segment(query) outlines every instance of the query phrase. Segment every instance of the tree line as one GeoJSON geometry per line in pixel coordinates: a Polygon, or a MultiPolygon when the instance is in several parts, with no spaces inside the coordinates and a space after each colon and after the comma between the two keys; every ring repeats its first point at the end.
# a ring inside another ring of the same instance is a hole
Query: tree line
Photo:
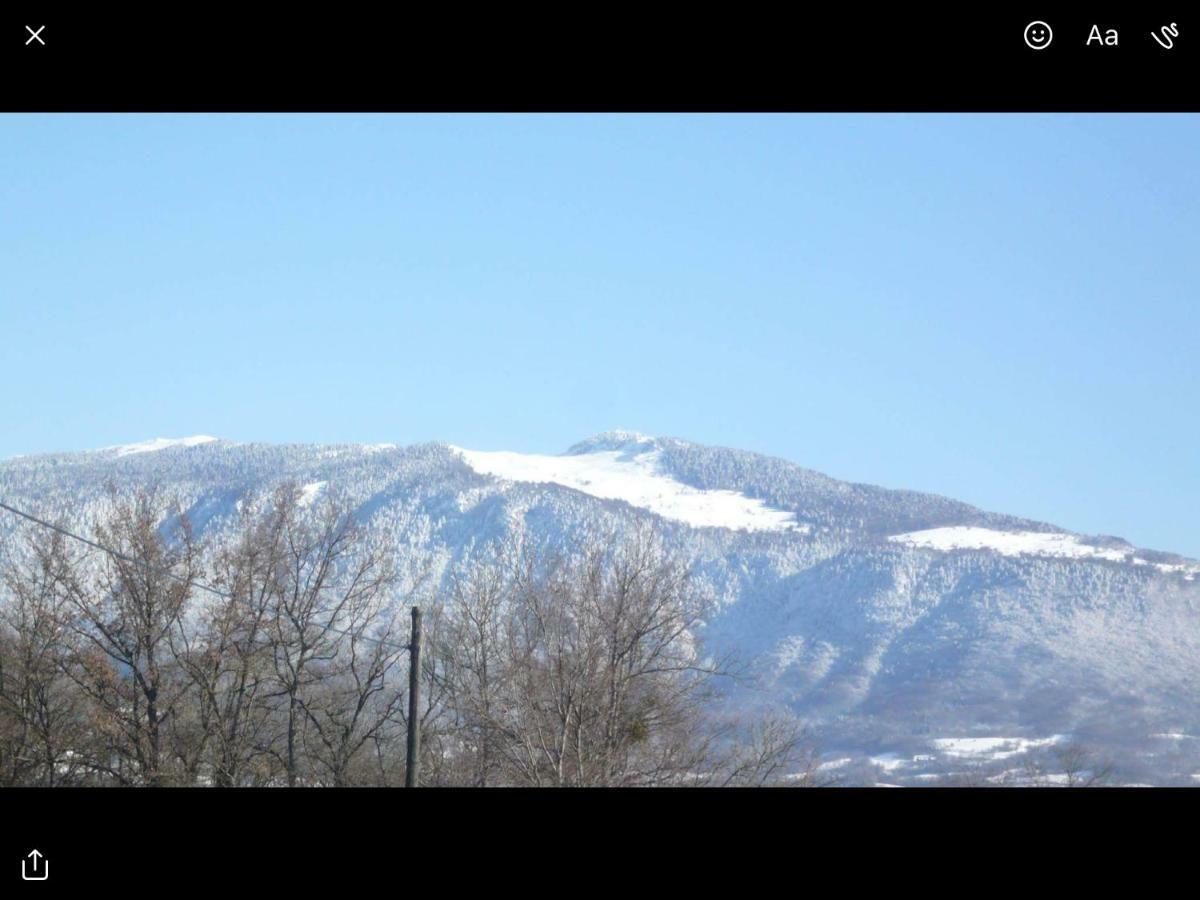
{"type": "Polygon", "coordinates": [[[299,486],[290,483],[240,505],[236,526],[217,547],[199,538],[185,514],[153,488],[126,495],[111,489],[109,510],[92,529],[97,550],[50,529],[26,528],[9,541],[0,560],[0,785],[242,786],[403,785],[408,707],[407,610],[421,601],[425,623],[420,678],[421,774],[425,785],[509,786],[810,785],[818,783],[817,757],[798,724],[787,718],[728,719],[718,714],[714,695],[722,679],[735,673],[733,660],[710,657],[695,636],[711,610],[683,561],[666,551],[651,529],[590,541],[568,553],[515,542],[474,555],[435,581],[431,569],[402,564],[333,492],[312,503],[299,486]]]}

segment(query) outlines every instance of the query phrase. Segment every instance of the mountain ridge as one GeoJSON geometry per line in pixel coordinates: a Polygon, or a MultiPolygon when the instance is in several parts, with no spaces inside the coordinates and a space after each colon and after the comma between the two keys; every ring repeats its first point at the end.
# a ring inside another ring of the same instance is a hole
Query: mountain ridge
{"type": "MultiPolygon", "coordinates": [[[[1071,534],[1097,541],[1112,541],[1124,546],[1136,546],[1123,538],[1112,535],[1096,535],[1075,531],[1049,522],[993,511],[935,492],[887,487],[873,483],[838,479],[776,455],[721,446],[700,444],[672,436],[660,436],[618,428],[600,432],[571,445],[557,457],[577,456],[607,450],[631,454],[636,450],[656,449],[666,452],[668,465],[685,460],[688,450],[727,455],[746,462],[746,467],[767,466],[788,470],[803,479],[805,490],[817,484],[833,493],[852,496],[860,492],[937,504],[967,517],[998,521],[1030,531],[1071,534]]],[[[336,443],[332,444],[245,442],[200,434],[181,438],[154,438],[143,441],[85,450],[24,454],[0,460],[0,467],[9,462],[72,458],[95,454],[113,453],[119,458],[156,452],[186,450],[207,445],[232,448],[314,448],[324,451],[358,450],[367,453],[435,448],[459,452],[465,449],[445,441],[427,441],[403,446],[392,443],[336,443]]],[[[737,487],[722,486],[729,480],[696,475],[694,461],[671,473],[686,484],[704,490],[741,490],[746,486],[744,480],[736,480],[737,487]]],[[[1187,562],[1198,561],[1178,553],[1150,548],[1135,548],[1187,562]]],[[[525,457],[550,456],[512,451],[466,451],[471,452],[508,452],[525,457]]],[[[969,525],[972,521],[953,521],[946,524],[969,525]]],[[[928,528],[942,527],[932,523],[928,528]]]]}
{"type": "MultiPolygon", "coordinates": [[[[1179,739],[1165,751],[1161,734],[1200,734],[1200,705],[1191,686],[1200,680],[1200,563],[1101,536],[1089,536],[929,494],[842,482],[775,457],[624,431],[598,433],[556,456],[465,450],[438,441],[406,446],[237,443],[218,439],[159,439],[95,451],[22,457],[0,462],[0,499],[86,531],[106,510],[108,484],[122,491],[153,482],[179,498],[201,535],[218,540],[232,529],[239,501],[287,480],[315,499],[329,489],[344,495],[372,533],[404,558],[427,561],[440,579],[484,548],[519,532],[568,548],[589,535],[620,532],[650,520],[671,549],[689,559],[697,588],[713,598],[717,610],[702,635],[715,652],[733,652],[747,662],[748,680],[728,688],[726,701],[741,707],[778,707],[805,718],[823,743],[888,783],[922,783],[922,777],[951,773],[964,760],[946,747],[1051,747],[1054,739],[1068,734],[1125,761],[1136,777],[1183,783],[1200,770],[1200,740],[1179,739]]],[[[17,527],[5,516],[0,535],[17,527]]]]}

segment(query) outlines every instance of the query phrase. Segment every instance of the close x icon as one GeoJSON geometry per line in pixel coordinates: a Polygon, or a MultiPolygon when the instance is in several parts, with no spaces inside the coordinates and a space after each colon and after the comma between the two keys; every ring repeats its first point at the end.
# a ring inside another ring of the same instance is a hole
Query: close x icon
{"type": "Polygon", "coordinates": [[[25,46],[45,46],[46,42],[45,35],[46,25],[25,25],[25,46]]]}

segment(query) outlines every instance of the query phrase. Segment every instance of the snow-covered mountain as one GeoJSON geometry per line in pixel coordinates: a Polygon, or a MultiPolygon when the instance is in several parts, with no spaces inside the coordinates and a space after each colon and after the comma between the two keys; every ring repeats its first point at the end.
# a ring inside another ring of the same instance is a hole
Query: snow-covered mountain
{"type": "MultiPolygon", "coordinates": [[[[583,441],[559,456],[468,450],[444,444],[331,446],[241,444],[210,438],[161,439],[81,453],[22,457],[0,462],[0,499],[51,518],[65,517],[84,531],[104,512],[107,483],[119,488],[154,482],[180,499],[201,532],[215,537],[231,525],[238,500],[287,479],[303,485],[307,503],[334,489],[352,501],[375,535],[408,556],[430,558],[440,571],[479,547],[521,529],[544,540],[570,543],[581,536],[649,521],[694,564],[698,586],[720,601],[703,637],[712,649],[735,652],[751,675],[729,689],[728,702],[744,707],[786,706],[807,719],[833,765],[890,783],[918,783],[984,759],[999,767],[1017,754],[1074,740],[1119,763],[1127,779],[1184,783],[1200,772],[1200,563],[1167,553],[1138,549],[1117,538],[1081,536],[1047,524],[988,512],[939,496],[842,482],[779,459],[628,432],[611,432],[583,441]]],[[[13,517],[0,515],[0,534],[17,527],[13,517]]]]}

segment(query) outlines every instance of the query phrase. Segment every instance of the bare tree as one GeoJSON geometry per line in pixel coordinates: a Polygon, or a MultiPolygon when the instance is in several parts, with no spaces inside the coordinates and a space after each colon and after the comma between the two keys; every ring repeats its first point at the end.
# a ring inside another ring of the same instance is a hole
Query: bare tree
{"type": "Polygon", "coordinates": [[[59,580],[72,615],[67,624],[76,641],[66,671],[93,702],[113,757],[108,771],[121,783],[158,785],[172,780],[167,764],[171,748],[166,745],[167,727],[180,712],[191,681],[173,655],[170,638],[185,620],[199,568],[198,553],[187,518],[180,513],[167,517],[168,508],[152,489],[124,498],[112,491],[112,513],[95,530],[98,543],[107,548],[95,580],[72,573],[59,580]]]}
{"type": "Polygon", "coordinates": [[[485,786],[504,782],[503,750],[500,744],[506,736],[502,712],[503,699],[511,690],[512,662],[507,652],[504,615],[511,585],[504,566],[494,559],[482,559],[452,572],[448,580],[445,624],[432,644],[433,655],[443,664],[433,668],[433,678],[445,692],[453,722],[454,739],[441,756],[457,763],[457,774],[462,782],[474,786],[485,786]]]}
{"type": "Polygon", "coordinates": [[[666,553],[652,532],[643,529],[625,541],[603,538],[572,557],[517,546],[452,581],[447,612],[449,693],[462,717],[473,782],[543,785],[643,785],[685,783],[706,765],[710,743],[702,727],[712,676],[722,671],[720,664],[704,658],[693,638],[709,606],[692,585],[687,567],[666,553]]]}
{"type": "Polygon", "coordinates": [[[378,609],[377,601],[396,579],[389,554],[366,543],[364,530],[344,503],[334,495],[326,496],[309,515],[301,515],[302,492],[293,484],[279,488],[274,497],[274,514],[280,517],[280,556],[273,579],[268,639],[272,664],[272,686],[265,696],[280,702],[284,725],[281,746],[272,749],[282,764],[289,787],[301,780],[306,725],[319,720],[315,697],[340,673],[344,653],[349,652],[361,683],[356,703],[372,695],[395,663],[391,656],[366,662],[361,655],[361,641],[370,626],[369,610],[378,609]]]}
{"type": "MultiPolygon", "coordinates": [[[[5,568],[6,602],[0,618],[0,776],[5,783],[260,784],[397,784],[405,762],[407,605],[428,574],[428,566],[399,571],[389,551],[372,540],[344,500],[330,493],[313,505],[295,484],[247,501],[233,541],[204,555],[185,518],[151,490],[112,498],[111,513],[95,529],[100,550],[72,554],[58,533],[33,542],[23,564],[5,568]]],[[[712,606],[684,565],[647,526],[624,537],[601,535],[568,553],[514,541],[500,550],[465,561],[446,577],[440,603],[424,598],[426,642],[422,658],[422,770],[424,784],[613,786],[617,785],[825,785],[816,750],[796,721],[778,717],[722,724],[713,718],[716,678],[730,672],[729,659],[711,660],[697,638],[712,606]]]]}
{"type": "Polygon", "coordinates": [[[273,768],[268,753],[273,725],[270,707],[262,701],[271,686],[272,658],[272,615],[277,611],[278,577],[283,558],[287,505],[281,509],[268,503],[262,510],[249,501],[242,508],[239,529],[231,544],[219,550],[214,561],[214,584],[226,595],[209,598],[195,629],[180,627],[175,636],[174,650],[196,685],[195,714],[208,749],[206,760],[213,784],[220,786],[269,783],[273,768]]]}
{"type": "Polygon", "coordinates": [[[377,608],[374,604],[364,604],[347,621],[347,633],[341,643],[331,677],[323,680],[309,696],[300,696],[300,704],[312,727],[310,734],[311,753],[321,772],[323,783],[342,786],[352,783],[352,765],[362,749],[370,742],[380,754],[390,738],[398,744],[397,735],[403,733],[401,712],[406,700],[401,662],[408,657],[398,631],[395,611],[377,608]]]}
{"type": "Polygon", "coordinates": [[[1052,755],[1057,772],[1049,772],[1045,765],[1032,755],[1028,756],[1025,763],[1026,783],[1032,786],[1095,787],[1108,784],[1113,776],[1112,764],[1097,762],[1086,746],[1074,741],[1053,748],[1052,755]]]}
{"type": "Polygon", "coordinates": [[[735,729],[731,735],[730,745],[711,776],[699,783],[721,786],[760,787],[770,786],[807,787],[833,786],[838,779],[822,774],[820,767],[820,755],[803,725],[790,717],[777,715],[752,720],[749,725],[735,729]]]}
{"type": "Polygon", "coordinates": [[[2,583],[9,600],[0,607],[0,784],[53,786],[78,783],[87,770],[86,753],[91,737],[84,699],[63,671],[69,640],[60,581],[73,565],[64,537],[56,532],[37,534],[26,543],[23,563],[6,554],[2,583]]]}
{"type": "Polygon", "coordinates": [[[1106,784],[1112,779],[1113,769],[1112,764],[1095,761],[1091,752],[1079,743],[1072,742],[1061,747],[1056,748],[1054,754],[1064,776],[1067,787],[1092,787],[1106,784]]]}

